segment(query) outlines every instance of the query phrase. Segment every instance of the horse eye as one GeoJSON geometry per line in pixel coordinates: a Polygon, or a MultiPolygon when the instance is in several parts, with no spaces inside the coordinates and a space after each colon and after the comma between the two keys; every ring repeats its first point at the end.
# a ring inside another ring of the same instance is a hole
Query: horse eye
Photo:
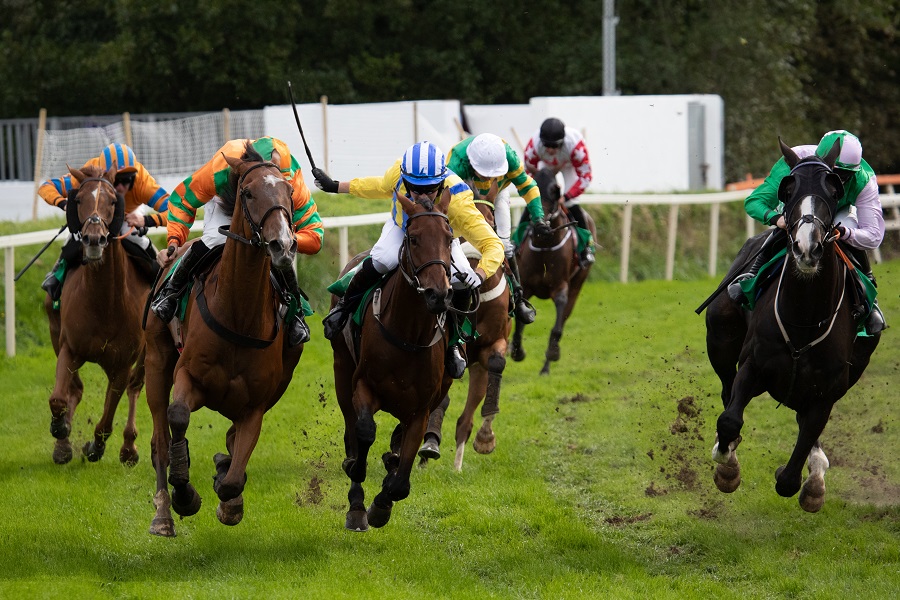
{"type": "Polygon", "coordinates": [[[416,246],[418,244],[418,240],[416,236],[409,236],[409,241],[410,245],[416,246]]]}

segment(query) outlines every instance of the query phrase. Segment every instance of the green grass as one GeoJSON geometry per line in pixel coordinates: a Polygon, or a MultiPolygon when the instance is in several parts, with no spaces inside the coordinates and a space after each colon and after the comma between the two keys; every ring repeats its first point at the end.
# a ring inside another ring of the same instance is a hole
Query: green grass
{"type": "MultiPolygon", "coordinates": [[[[539,377],[553,306],[537,301],[538,321],[525,332],[526,361],[507,363],[496,430],[499,445],[493,455],[477,455],[468,444],[462,473],[452,471],[453,428],[464,399],[466,380],[454,384],[444,431],[443,458],[413,472],[411,497],[397,504],[387,527],[361,534],[343,530],[348,481],[341,470],[343,425],[334,395],[330,348],[321,335],[320,314],[311,318],[314,334],[285,397],[270,411],[248,469],[244,521],[231,529],[216,520],[212,454],[223,450],[227,420],[205,409],[191,416],[192,479],[205,501],[198,515],[176,522],[177,538],[164,540],[147,534],[153,512],[154,475],[149,458],[150,417],[142,396],[138,412],[140,464],[129,470],[116,461],[126,412],[121,405],[106,456],[98,463],[53,464],[47,400],[53,381],[54,362],[37,287],[55,255],[27,273],[17,286],[18,356],[0,359],[0,439],[5,452],[0,464],[0,497],[6,510],[0,525],[0,596],[62,598],[180,597],[193,598],[706,598],[713,594],[744,598],[892,598],[900,595],[900,439],[895,401],[900,348],[894,328],[886,332],[864,377],[836,407],[821,440],[831,462],[825,507],[817,514],[803,513],[795,498],[780,498],[774,491],[774,470],[785,462],[796,438],[795,414],[763,395],[747,408],[741,453],[743,484],[733,495],[720,494],[713,485],[710,452],[720,406],[718,383],[706,359],[703,319],[692,312],[718,283],[707,278],[618,284],[601,268],[587,285],[562,338],[563,361],[552,365],[549,377],[539,377]]],[[[100,414],[104,376],[91,364],[82,370],[87,390],[75,416],[72,438],[77,449],[88,439],[100,414]]],[[[890,324],[900,315],[900,260],[876,266],[882,306],[890,324]]],[[[394,420],[380,413],[376,457],[385,449],[394,420]]],[[[371,501],[385,471],[372,459],[365,492],[371,501]]],[[[17,270],[33,255],[37,247],[17,251],[17,270]]]]}

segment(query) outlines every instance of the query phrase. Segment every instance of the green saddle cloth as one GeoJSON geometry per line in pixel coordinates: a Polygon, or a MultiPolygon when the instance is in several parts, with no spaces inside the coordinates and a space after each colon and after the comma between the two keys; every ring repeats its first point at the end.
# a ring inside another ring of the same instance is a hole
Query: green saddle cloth
{"type": "MultiPolygon", "coordinates": [[[[581,254],[588,245],[592,243],[592,235],[590,230],[579,227],[576,225],[572,227],[576,233],[578,242],[577,245],[577,253],[581,254]]],[[[523,242],[530,224],[527,222],[521,222],[511,236],[511,240],[515,246],[520,246],[523,242]]]]}
{"type": "MultiPolygon", "coordinates": [[[[776,253],[774,257],[762,266],[755,277],[741,281],[740,286],[746,298],[745,306],[749,310],[753,309],[764,284],[770,276],[774,276],[771,270],[776,264],[780,264],[781,260],[785,258],[787,252],[786,248],[776,253]]],[[[857,320],[857,335],[861,337],[870,337],[865,328],[865,324],[877,297],[877,289],[868,277],[859,269],[855,267],[857,284],[861,286],[866,297],[868,310],[857,320]]]]}

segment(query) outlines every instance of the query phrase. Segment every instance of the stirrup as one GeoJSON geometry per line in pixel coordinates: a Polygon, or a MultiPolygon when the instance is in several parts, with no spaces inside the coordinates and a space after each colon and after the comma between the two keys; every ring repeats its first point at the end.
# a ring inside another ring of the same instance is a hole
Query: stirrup
{"type": "Polygon", "coordinates": [[[60,299],[62,283],[55,277],[55,271],[50,271],[45,278],[40,287],[47,292],[51,300],[56,301],[60,299]]]}
{"type": "Polygon", "coordinates": [[[455,345],[448,348],[445,360],[446,373],[454,379],[458,379],[462,378],[467,365],[461,349],[459,345],[455,345]]]}
{"type": "Polygon", "coordinates": [[[343,297],[328,314],[323,320],[324,337],[329,340],[336,338],[344,328],[351,314],[350,308],[345,306],[343,297]]]}
{"type": "Polygon", "coordinates": [[[589,266],[594,264],[596,259],[593,251],[588,248],[582,254],[580,258],[580,263],[581,267],[585,268],[589,266]]]}
{"type": "Polygon", "coordinates": [[[291,322],[287,324],[288,344],[291,348],[309,342],[311,337],[309,328],[302,316],[298,314],[291,322]]]}
{"type": "Polygon", "coordinates": [[[536,311],[533,306],[525,298],[520,297],[516,303],[515,308],[515,317],[524,324],[531,324],[535,321],[536,315],[536,311]]]}
{"type": "Polygon", "coordinates": [[[727,289],[728,296],[735,302],[742,304],[746,301],[746,296],[740,284],[742,282],[753,278],[754,274],[749,272],[737,276],[728,286],[727,289]]]}
{"type": "Polygon", "coordinates": [[[882,331],[886,328],[885,320],[883,314],[877,305],[873,307],[865,324],[866,334],[873,335],[882,331]]]}

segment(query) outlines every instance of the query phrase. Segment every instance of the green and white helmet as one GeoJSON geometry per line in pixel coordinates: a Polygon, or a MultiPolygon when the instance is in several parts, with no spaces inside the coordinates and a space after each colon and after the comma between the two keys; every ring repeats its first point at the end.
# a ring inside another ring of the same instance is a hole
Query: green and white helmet
{"type": "Polygon", "coordinates": [[[860,170],[860,165],[862,157],[862,150],[861,143],[855,135],[845,130],[835,130],[827,133],[823,136],[816,149],[816,155],[822,158],[826,156],[833,146],[835,140],[841,139],[841,151],[835,163],[835,168],[837,168],[855,172],[860,170]]]}

